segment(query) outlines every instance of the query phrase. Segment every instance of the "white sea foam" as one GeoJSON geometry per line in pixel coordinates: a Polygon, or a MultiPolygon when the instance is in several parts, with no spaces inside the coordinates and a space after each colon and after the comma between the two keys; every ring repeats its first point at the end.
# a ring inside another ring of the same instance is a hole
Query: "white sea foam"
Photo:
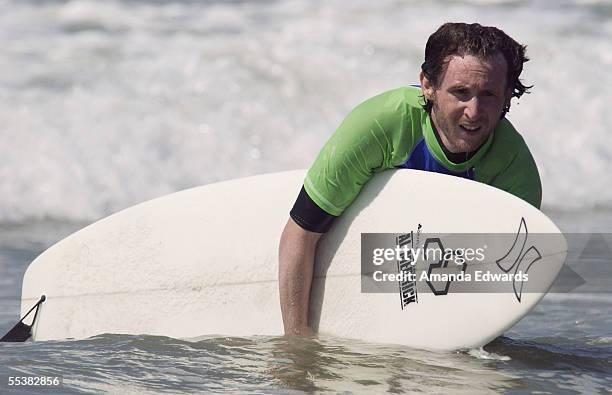
{"type": "Polygon", "coordinates": [[[510,357],[497,354],[485,351],[482,347],[478,348],[469,349],[468,354],[478,359],[486,360],[507,361],[511,360],[511,358],[510,357]]]}
{"type": "Polygon", "coordinates": [[[609,146],[612,112],[606,109],[612,98],[612,19],[605,17],[612,12],[609,2],[550,1],[520,2],[515,1],[419,2],[312,1],[248,2],[134,2],[75,0],[68,2],[25,2],[0,0],[0,125],[0,222],[46,217],[91,220],[143,200],[188,187],[241,176],[306,167],[349,109],[364,99],[382,91],[416,82],[426,37],[442,22],[450,20],[476,21],[499,26],[528,47],[531,60],[526,66],[524,81],[536,84],[532,94],[515,103],[509,116],[530,145],[543,177],[545,207],[558,209],[612,207],[612,150],[609,146]]]}

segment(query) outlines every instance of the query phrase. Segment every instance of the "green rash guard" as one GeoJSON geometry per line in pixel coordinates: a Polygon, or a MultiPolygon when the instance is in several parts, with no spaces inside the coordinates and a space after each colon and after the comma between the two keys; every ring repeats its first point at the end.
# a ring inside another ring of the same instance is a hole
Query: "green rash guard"
{"type": "Polygon", "coordinates": [[[467,178],[490,185],[510,193],[539,208],[541,203],[541,183],[535,162],[524,140],[507,119],[502,119],[480,149],[465,163],[453,163],[447,158],[435,135],[429,115],[423,108],[420,88],[403,87],[376,96],[366,101],[351,111],[338,129],[324,146],[308,172],[304,184],[304,189],[315,204],[329,214],[339,216],[354,200],[365,183],[376,173],[387,169],[408,168],[437,172],[467,178]]]}

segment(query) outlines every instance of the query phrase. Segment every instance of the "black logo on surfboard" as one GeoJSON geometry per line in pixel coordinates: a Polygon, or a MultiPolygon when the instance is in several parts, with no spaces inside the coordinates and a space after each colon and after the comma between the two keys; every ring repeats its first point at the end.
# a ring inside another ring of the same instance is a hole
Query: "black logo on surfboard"
{"type": "Polygon", "coordinates": [[[418,247],[422,225],[418,224],[416,235],[412,232],[399,235],[396,239],[396,243],[399,248],[409,247],[409,253],[405,255],[403,259],[397,261],[398,267],[398,272],[406,274],[401,282],[399,280],[399,290],[401,306],[402,310],[409,304],[414,302],[418,304],[418,296],[416,284],[416,278],[415,259],[416,259],[412,253],[416,244],[418,247]]]}
{"type": "Polygon", "coordinates": [[[530,246],[525,250],[529,233],[525,219],[521,217],[521,221],[514,242],[506,254],[502,257],[496,260],[497,265],[503,272],[507,273],[514,269],[513,286],[514,294],[520,304],[523,288],[523,280],[517,280],[516,275],[519,271],[523,273],[527,273],[533,264],[542,258],[541,254],[537,248],[533,245],[530,246]],[[524,270],[522,269],[526,266],[524,270]]]}

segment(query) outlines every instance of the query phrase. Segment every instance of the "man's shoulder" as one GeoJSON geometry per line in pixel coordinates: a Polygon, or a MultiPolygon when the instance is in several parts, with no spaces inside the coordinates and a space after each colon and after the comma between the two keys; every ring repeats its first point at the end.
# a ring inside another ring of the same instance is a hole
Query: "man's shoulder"
{"type": "Polygon", "coordinates": [[[513,151],[519,149],[528,149],[526,142],[522,136],[514,126],[507,118],[502,118],[495,129],[495,134],[493,143],[502,146],[507,149],[511,149],[513,151]]]}
{"type": "Polygon", "coordinates": [[[532,155],[523,137],[505,117],[500,122],[496,128],[493,142],[485,157],[481,160],[477,174],[480,181],[492,185],[509,192],[527,201],[536,207],[540,207],[541,197],[541,184],[537,167],[532,155]]]}
{"type": "Polygon", "coordinates": [[[356,109],[366,110],[372,112],[391,114],[405,114],[406,112],[419,111],[424,111],[422,97],[420,88],[413,86],[405,86],[383,92],[369,98],[359,105],[356,109]]]}
{"type": "Polygon", "coordinates": [[[503,118],[498,124],[495,129],[492,143],[484,159],[486,164],[491,165],[499,171],[506,168],[519,157],[526,156],[531,156],[528,146],[523,137],[508,119],[503,118]]]}
{"type": "Polygon", "coordinates": [[[510,121],[505,118],[500,121],[495,129],[492,143],[485,155],[479,163],[479,172],[483,182],[489,183],[501,173],[507,170],[516,159],[522,156],[531,156],[530,151],[524,139],[510,121]]]}

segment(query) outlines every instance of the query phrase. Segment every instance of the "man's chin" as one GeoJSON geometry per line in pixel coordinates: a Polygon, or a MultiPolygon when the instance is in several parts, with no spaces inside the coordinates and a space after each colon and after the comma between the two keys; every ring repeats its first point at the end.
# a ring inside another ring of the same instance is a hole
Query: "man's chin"
{"type": "Polygon", "coordinates": [[[477,150],[487,139],[490,133],[486,133],[485,135],[481,134],[475,135],[460,136],[455,142],[455,149],[459,152],[471,152],[477,150]]]}
{"type": "Polygon", "coordinates": [[[486,139],[482,139],[480,138],[478,139],[473,139],[475,140],[470,139],[468,140],[462,139],[456,142],[455,147],[455,149],[457,153],[468,152],[472,152],[478,149],[486,139]]]}

